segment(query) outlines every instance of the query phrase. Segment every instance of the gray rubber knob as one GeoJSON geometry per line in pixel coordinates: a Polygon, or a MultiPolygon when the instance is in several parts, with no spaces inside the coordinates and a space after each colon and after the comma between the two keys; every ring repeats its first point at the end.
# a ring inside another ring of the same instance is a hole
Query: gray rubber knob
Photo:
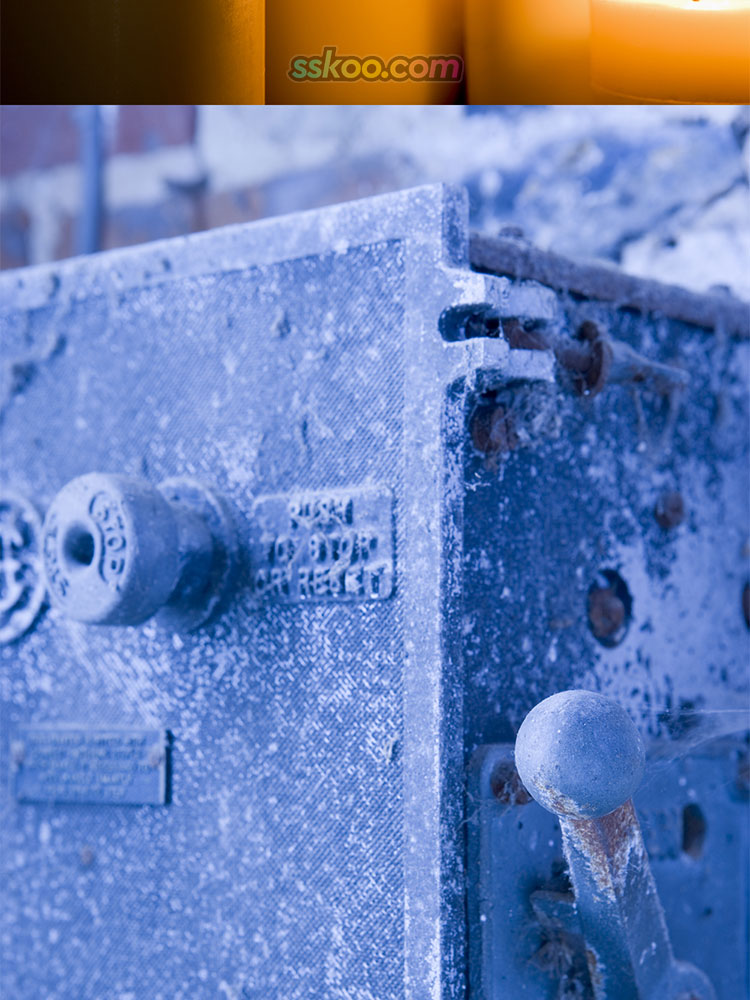
{"type": "Polygon", "coordinates": [[[55,497],[45,519],[43,531],[44,562],[51,602],[72,619],[95,624],[136,625],[156,614],[172,628],[192,628],[206,619],[229,584],[236,559],[236,539],[227,507],[213,492],[189,480],[171,480],[157,488],[145,481],[110,474],[91,473],[70,481],[55,497]]]}
{"type": "Polygon", "coordinates": [[[539,703],[527,715],[518,732],[515,750],[516,765],[524,785],[539,803],[551,812],[579,818],[593,818],[608,814],[628,800],[640,784],[644,766],[644,749],[637,729],[623,708],[614,701],[594,692],[574,690],[555,694],[539,703]]]}

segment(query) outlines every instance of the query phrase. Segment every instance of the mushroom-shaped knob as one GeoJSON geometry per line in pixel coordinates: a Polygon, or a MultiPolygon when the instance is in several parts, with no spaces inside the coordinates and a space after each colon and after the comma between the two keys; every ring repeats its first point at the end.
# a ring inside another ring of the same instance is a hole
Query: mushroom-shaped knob
{"type": "Polygon", "coordinates": [[[223,501],[212,491],[189,480],[169,480],[157,488],[142,480],[93,472],[70,481],[55,497],[45,517],[43,532],[44,562],[51,602],[72,619],[95,624],[135,625],[158,613],[161,620],[173,629],[196,627],[210,615],[228,584],[234,567],[237,544],[229,513],[223,501]]]}
{"type": "Polygon", "coordinates": [[[516,767],[526,788],[543,807],[555,813],[578,818],[593,818],[608,814],[628,800],[641,782],[644,764],[644,748],[637,729],[623,708],[617,703],[597,693],[581,690],[569,690],[552,695],[535,706],[526,717],[518,732],[515,748],[516,767]]]}

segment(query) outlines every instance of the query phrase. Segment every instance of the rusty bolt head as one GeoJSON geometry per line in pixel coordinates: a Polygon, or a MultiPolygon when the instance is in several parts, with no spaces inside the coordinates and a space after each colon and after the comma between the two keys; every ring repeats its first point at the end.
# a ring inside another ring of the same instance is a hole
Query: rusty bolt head
{"type": "Polygon", "coordinates": [[[540,330],[526,329],[518,319],[513,318],[502,321],[502,328],[503,334],[510,347],[514,349],[537,350],[547,350],[550,346],[549,338],[540,330]]]}
{"type": "Polygon", "coordinates": [[[684,521],[685,515],[685,507],[683,497],[679,491],[665,491],[658,499],[654,508],[654,516],[658,524],[665,530],[674,529],[684,521]]]}
{"type": "Polygon", "coordinates": [[[591,344],[590,364],[586,371],[576,380],[576,386],[581,394],[587,396],[594,396],[601,392],[608,380],[612,359],[612,350],[610,344],[605,339],[599,339],[591,344]]]}
{"type": "Polygon", "coordinates": [[[599,326],[594,322],[590,320],[585,320],[580,326],[577,333],[578,339],[587,342],[592,343],[600,339],[602,335],[599,326]]]}
{"type": "Polygon", "coordinates": [[[515,449],[518,444],[518,438],[514,426],[513,418],[503,405],[495,404],[487,404],[483,403],[476,407],[471,417],[470,424],[470,432],[473,445],[481,453],[488,456],[515,449]]]}
{"type": "Polygon", "coordinates": [[[522,805],[532,801],[532,797],[523,784],[516,768],[510,761],[499,761],[490,775],[490,785],[493,796],[501,803],[509,805],[522,805]]]}
{"type": "Polygon", "coordinates": [[[592,397],[598,394],[604,387],[608,379],[612,362],[612,348],[608,339],[594,322],[586,321],[579,328],[577,336],[578,343],[570,340],[556,350],[556,356],[559,363],[571,373],[574,387],[579,394],[592,397]]]}

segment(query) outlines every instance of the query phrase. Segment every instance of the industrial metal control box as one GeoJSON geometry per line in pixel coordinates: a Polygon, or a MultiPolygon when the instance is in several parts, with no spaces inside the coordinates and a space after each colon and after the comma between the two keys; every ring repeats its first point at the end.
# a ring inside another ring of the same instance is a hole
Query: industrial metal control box
{"type": "Polygon", "coordinates": [[[465,193],[434,186],[4,275],[0,452],[1,954],[0,992],[11,1000],[302,1000],[445,1000],[592,996],[598,987],[576,919],[556,817],[529,799],[514,770],[511,744],[526,713],[548,695],[568,689],[596,690],[625,708],[647,747],[646,777],[634,798],[675,954],[698,965],[721,1000],[736,1000],[747,992],[747,757],[749,494],[747,421],[750,342],[736,307],[680,316],[667,289],[646,308],[522,271],[530,250],[519,245],[516,266],[497,266],[485,241],[469,241],[465,193]],[[181,591],[188,563],[218,588],[213,601],[181,591]]]}

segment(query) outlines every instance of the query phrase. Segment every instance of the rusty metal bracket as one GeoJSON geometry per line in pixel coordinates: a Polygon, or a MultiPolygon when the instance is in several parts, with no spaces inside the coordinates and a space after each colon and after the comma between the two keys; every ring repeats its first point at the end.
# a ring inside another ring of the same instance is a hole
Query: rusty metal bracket
{"type": "Polygon", "coordinates": [[[561,292],[577,294],[596,301],[609,303],[619,308],[635,309],[645,314],[655,313],[708,329],[722,330],[731,336],[747,340],[750,336],[750,306],[731,295],[715,293],[700,294],[680,287],[648,279],[638,278],[602,264],[571,261],[550,251],[540,250],[518,236],[503,235],[492,237],[473,233],[470,242],[470,259],[472,267],[479,271],[535,281],[561,292]]]}

